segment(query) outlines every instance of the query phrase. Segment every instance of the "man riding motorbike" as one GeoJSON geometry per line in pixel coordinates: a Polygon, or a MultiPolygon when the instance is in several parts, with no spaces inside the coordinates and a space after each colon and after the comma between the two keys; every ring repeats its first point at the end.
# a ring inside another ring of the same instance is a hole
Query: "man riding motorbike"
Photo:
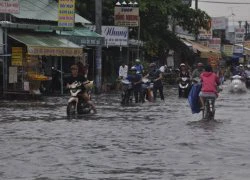
{"type": "MultiPolygon", "coordinates": [[[[66,87],[69,88],[69,85],[75,82],[80,82],[87,85],[88,81],[83,75],[79,74],[78,73],[78,66],[74,64],[74,65],[71,66],[71,70],[72,74],[71,75],[68,79],[67,82],[66,87]]],[[[89,97],[87,93],[85,88],[83,86],[82,93],[78,95],[81,96],[81,97],[86,103],[90,105],[90,106],[94,112],[95,113],[97,112],[95,107],[93,103],[94,102],[91,102],[89,97]]]]}
{"type": "Polygon", "coordinates": [[[157,96],[157,92],[159,89],[160,96],[162,101],[163,99],[164,101],[163,88],[162,79],[163,77],[162,72],[158,69],[157,68],[155,63],[151,63],[149,66],[149,73],[143,78],[149,78],[154,84],[153,89],[153,93],[154,99],[155,101],[157,96]]]}
{"type": "Polygon", "coordinates": [[[201,105],[201,109],[203,110],[205,105],[204,104],[204,98],[207,97],[212,97],[216,98],[218,97],[217,86],[219,86],[219,77],[212,71],[212,67],[209,65],[205,67],[205,70],[200,76],[201,81],[202,85],[201,91],[199,95],[200,97],[201,105]]]}
{"type": "Polygon", "coordinates": [[[129,80],[132,84],[132,89],[134,93],[135,103],[138,103],[139,102],[139,98],[141,98],[141,82],[142,78],[141,74],[138,73],[137,69],[133,66],[130,70],[128,76],[127,75],[127,80],[129,80]]]}

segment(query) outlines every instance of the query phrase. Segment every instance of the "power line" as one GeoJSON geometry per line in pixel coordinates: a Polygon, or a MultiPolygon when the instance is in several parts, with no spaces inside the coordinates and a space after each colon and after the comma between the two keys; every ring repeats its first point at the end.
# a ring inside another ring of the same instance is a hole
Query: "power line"
{"type": "Polygon", "coordinates": [[[213,1],[199,0],[199,2],[206,3],[222,4],[231,4],[246,5],[250,5],[250,3],[244,2],[229,2],[217,1],[213,1]]]}

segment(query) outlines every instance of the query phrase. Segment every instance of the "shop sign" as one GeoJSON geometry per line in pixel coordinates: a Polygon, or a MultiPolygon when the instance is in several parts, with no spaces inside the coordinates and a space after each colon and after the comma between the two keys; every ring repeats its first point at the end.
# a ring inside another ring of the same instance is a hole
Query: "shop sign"
{"type": "Polygon", "coordinates": [[[215,30],[223,30],[227,29],[228,23],[228,18],[224,17],[213,17],[212,20],[212,24],[211,22],[212,26],[212,29],[215,30]]]}
{"type": "Polygon", "coordinates": [[[9,83],[17,83],[17,67],[11,66],[9,68],[9,83]]]}
{"type": "Polygon", "coordinates": [[[210,40],[209,43],[209,47],[216,50],[220,51],[221,49],[221,39],[219,38],[214,38],[210,40]]]}
{"type": "Polygon", "coordinates": [[[245,34],[245,28],[235,28],[235,43],[243,43],[244,42],[245,34]]]}
{"type": "Polygon", "coordinates": [[[75,17],[75,0],[59,0],[58,5],[58,25],[59,27],[72,28],[74,27],[75,17]]]}
{"type": "Polygon", "coordinates": [[[243,54],[244,51],[243,46],[234,46],[233,51],[233,53],[239,54],[243,54]]]}
{"type": "Polygon", "coordinates": [[[114,24],[117,26],[124,26],[135,27],[139,26],[139,8],[137,7],[117,7],[116,5],[114,12],[114,24]]]}
{"type": "Polygon", "coordinates": [[[234,46],[232,45],[224,45],[223,47],[223,51],[226,56],[232,56],[233,54],[234,46]]]}
{"type": "Polygon", "coordinates": [[[20,8],[19,4],[19,0],[0,0],[0,13],[8,13],[19,14],[19,10],[20,8]]]}
{"type": "MultiPolygon", "coordinates": [[[[101,34],[104,38],[105,43],[103,43],[107,46],[126,46],[124,47],[128,46],[128,36],[129,34],[128,27],[118,26],[102,26],[102,34],[101,34]]],[[[89,26],[87,27],[93,31],[95,31],[95,26],[89,26]]]]}
{"type": "Polygon", "coordinates": [[[42,47],[38,47],[28,46],[27,50],[29,55],[33,55],[56,56],[65,56],[74,57],[78,57],[82,56],[83,53],[82,48],[58,48],[42,47]]]}
{"type": "Polygon", "coordinates": [[[212,39],[212,29],[211,28],[208,30],[204,30],[206,29],[201,28],[199,31],[198,39],[201,40],[207,40],[212,39]]]}
{"type": "Polygon", "coordinates": [[[12,51],[11,62],[12,66],[22,66],[23,64],[23,51],[22,47],[12,47],[12,51]]]}

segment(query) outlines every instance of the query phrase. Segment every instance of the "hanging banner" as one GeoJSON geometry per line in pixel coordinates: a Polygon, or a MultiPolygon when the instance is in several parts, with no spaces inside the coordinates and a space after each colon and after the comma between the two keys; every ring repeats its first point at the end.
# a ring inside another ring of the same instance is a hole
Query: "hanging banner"
{"type": "Polygon", "coordinates": [[[19,8],[20,10],[19,4],[19,0],[0,0],[0,13],[8,13],[19,14],[19,8]]]}
{"type": "Polygon", "coordinates": [[[11,62],[12,66],[22,66],[23,64],[23,51],[22,47],[12,47],[12,51],[11,62]]]}
{"type": "Polygon", "coordinates": [[[58,5],[58,25],[59,27],[72,28],[74,27],[75,17],[75,0],[59,0],[58,5]]]}
{"type": "Polygon", "coordinates": [[[135,27],[139,26],[139,8],[137,7],[115,7],[114,14],[114,24],[117,26],[124,26],[135,27]]]}

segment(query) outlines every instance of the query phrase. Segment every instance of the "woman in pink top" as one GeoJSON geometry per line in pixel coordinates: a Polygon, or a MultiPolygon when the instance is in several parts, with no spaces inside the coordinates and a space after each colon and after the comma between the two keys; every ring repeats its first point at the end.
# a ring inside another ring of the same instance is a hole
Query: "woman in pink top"
{"type": "Polygon", "coordinates": [[[203,72],[200,76],[201,81],[202,85],[201,91],[199,96],[200,96],[201,105],[202,105],[201,109],[204,109],[204,101],[203,97],[218,97],[217,88],[217,87],[219,84],[219,77],[213,72],[212,71],[212,67],[209,65],[205,67],[205,72],[203,72]]]}

